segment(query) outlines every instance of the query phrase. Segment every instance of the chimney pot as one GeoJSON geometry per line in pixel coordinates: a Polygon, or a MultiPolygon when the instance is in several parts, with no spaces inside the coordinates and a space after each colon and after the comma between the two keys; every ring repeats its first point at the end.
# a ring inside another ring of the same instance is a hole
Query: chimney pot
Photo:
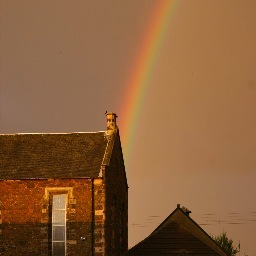
{"type": "Polygon", "coordinates": [[[118,116],[117,117],[116,113],[111,112],[107,112],[106,114],[107,120],[107,131],[108,133],[112,133],[116,128],[117,130],[116,120],[118,116]]]}

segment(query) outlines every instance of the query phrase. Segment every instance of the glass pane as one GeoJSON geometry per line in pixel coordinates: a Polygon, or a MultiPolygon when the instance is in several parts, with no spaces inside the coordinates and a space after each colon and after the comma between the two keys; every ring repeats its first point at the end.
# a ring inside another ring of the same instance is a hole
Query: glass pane
{"type": "Polygon", "coordinates": [[[63,195],[53,195],[53,209],[65,209],[66,207],[66,194],[61,194],[63,195]]]}
{"type": "Polygon", "coordinates": [[[54,210],[52,213],[52,223],[57,224],[65,224],[65,219],[66,211],[64,210],[54,210]]]}
{"type": "Polygon", "coordinates": [[[65,242],[53,242],[53,255],[56,256],[65,256],[65,242]]]}
{"type": "Polygon", "coordinates": [[[65,241],[65,226],[53,226],[53,241],[65,241]]]}

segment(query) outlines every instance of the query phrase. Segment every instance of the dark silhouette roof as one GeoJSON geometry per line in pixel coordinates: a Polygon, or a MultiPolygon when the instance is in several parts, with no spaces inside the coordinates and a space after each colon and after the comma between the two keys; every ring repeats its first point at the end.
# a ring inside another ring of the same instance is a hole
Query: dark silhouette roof
{"type": "Polygon", "coordinates": [[[152,255],[156,256],[167,255],[196,255],[201,256],[216,255],[227,256],[207,233],[182,210],[178,207],[145,239],[136,245],[128,251],[127,256],[137,255],[140,256],[148,256],[152,255]]]}
{"type": "Polygon", "coordinates": [[[78,133],[56,134],[24,134],[0,135],[0,179],[5,180],[12,179],[68,178],[91,177],[98,177],[100,172],[101,166],[104,160],[104,156],[107,149],[109,135],[104,132],[98,132],[94,133],[78,133]]]}

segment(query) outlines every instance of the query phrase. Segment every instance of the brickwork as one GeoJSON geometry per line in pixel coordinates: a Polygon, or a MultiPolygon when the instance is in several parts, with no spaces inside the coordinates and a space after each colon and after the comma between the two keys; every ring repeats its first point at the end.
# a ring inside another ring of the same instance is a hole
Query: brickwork
{"type": "Polygon", "coordinates": [[[92,179],[64,179],[62,180],[31,180],[9,181],[0,181],[0,209],[1,213],[0,218],[0,251],[1,255],[31,256],[38,255],[51,255],[51,199],[53,194],[58,193],[67,194],[68,199],[67,210],[67,249],[68,255],[91,255],[92,241],[92,179]],[[83,242],[81,236],[85,238],[83,242]]]}
{"type": "Polygon", "coordinates": [[[113,150],[115,157],[111,158],[110,166],[104,168],[104,178],[92,179],[59,179],[37,180],[16,180],[0,181],[0,255],[33,256],[43,256],[52,255],[52,249],[51,238],[52,240],[51,218],[52,196],[55,194],[66,194],[68,199],[67,208],[67,241],[66,246],[68,255],[73,256],[87,255],[102,256],[118,256],[127,251],[128,245],[128,232],[127,228],[128,220],[128,202],[126,180],[122,161],[120,160],[115,146],[113,150]]]}
{"type": "Polygon", "coordinates": [[[119,136],[116,136],[115,144],[114,145],[111,160],[109,166],[105,169],[106,183],[106,205],[108,205],[106,212],[106,230],[105,228],[106,236],[105,234],[107,247],[106,248],[106,255],[113,256],[117,256],[121,255],[128,250],[128,189],[122,154],[120,150],[121,146],[120,143],[119,136]]]}
{"type": "Polygon", "coordinates": [[[94,220],[94,255],[97,256],[102,256],[107,255],[105,251],[105,245],[106,247],[105,240],[105,229],[104,231],[106,215],[105,214],[106,207],[105,200],[105,181],[101,179],[97,179],[95,180],[94,181],[94,213],[95,211],[94,220]]]}

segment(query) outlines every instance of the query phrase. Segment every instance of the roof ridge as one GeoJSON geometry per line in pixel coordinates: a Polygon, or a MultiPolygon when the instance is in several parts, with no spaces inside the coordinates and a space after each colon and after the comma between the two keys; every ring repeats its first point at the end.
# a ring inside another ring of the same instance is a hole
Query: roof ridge
{"type": "Polygon", "coordinates": [[[74,134],[88,134],[99,133],[103,133],[106,131],[99,131],[95,132],[59,132],[61,133],[56,132],[44,133],[45,132],[41,133],[40,132],[38,133],[12,133],[0,134],[0,136],[8,136],[25,135],[60,135],[69,134],[67,135],[74,134]]]}

